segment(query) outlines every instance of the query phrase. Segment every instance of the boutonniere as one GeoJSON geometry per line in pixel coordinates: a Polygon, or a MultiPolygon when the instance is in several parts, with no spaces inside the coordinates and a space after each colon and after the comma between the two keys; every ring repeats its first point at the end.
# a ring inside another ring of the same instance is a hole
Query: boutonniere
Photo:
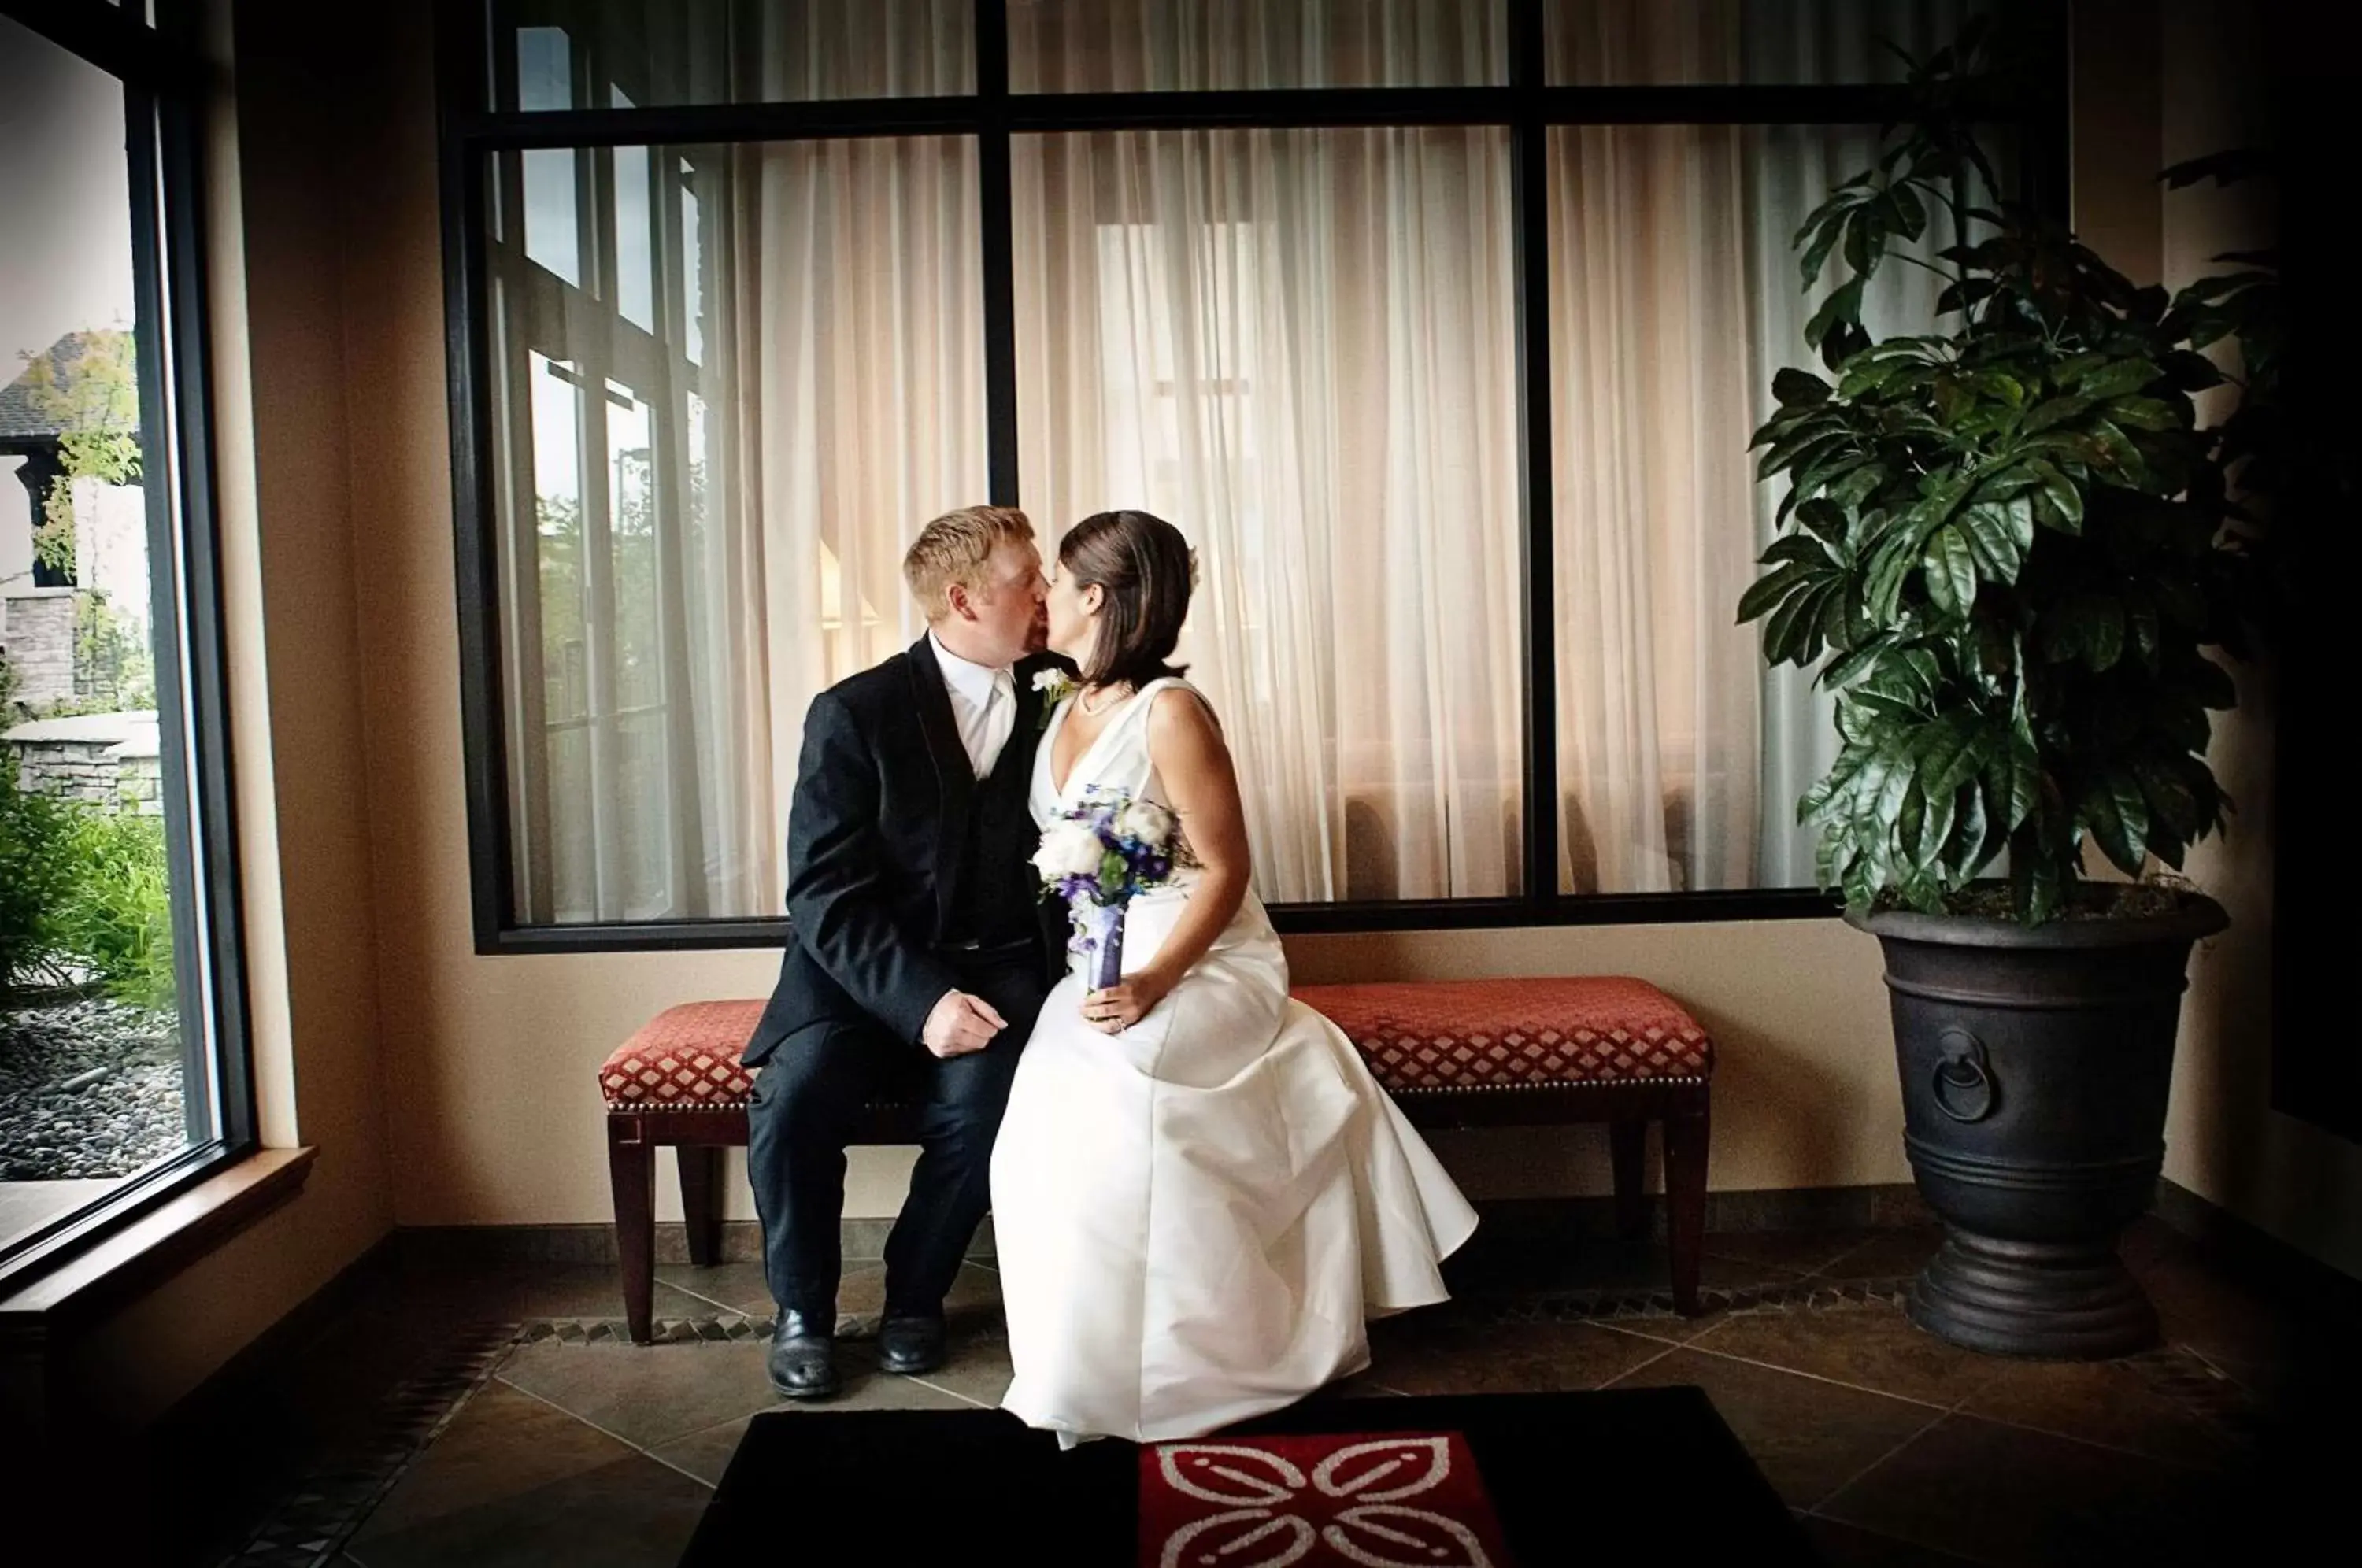
{"type": "Polygon", "coordinates": [[[1042,695],[1043,702],[1037,723],[1037,730],[1046,731],[1056,706],[1076,690],[1076,682],[1062,669],[1054,667],[1038,671],[1032,676],[1031,684],[1033,690],[1042,695]]]}

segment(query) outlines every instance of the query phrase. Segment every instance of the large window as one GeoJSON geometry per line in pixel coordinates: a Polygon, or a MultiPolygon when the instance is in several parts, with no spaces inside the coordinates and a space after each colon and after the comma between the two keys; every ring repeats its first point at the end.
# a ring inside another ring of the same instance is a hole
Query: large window
{"type": "Polygon", "coordinates": [[[0,15],[0,117],[9,129],[0,178],[0,1277],[37,1269],[252,1145],[226,768],[194,222],[200,193],[193,157],[191,11],[166,4],[151,28],[141,6],[39,6],[40,29],[0,15]]]}
{"type": "MultiPolygon", "coordinates": [[[[1286,928],[1824,912],[1792,801],[1827,758],[1827,713],[1808,684],[1765,669],[1733,613],[1777,506],[1746,449],[1776,368],[1806,355],[1790,236],[1898,106],[1899,63],[1880,39],[1922,54],[1949,40],[1974,7],[1954,0],[458,0],[446,6],[447,238],[480,940],[489,948],[776,941],[798,732],[811,695],[920,635],[897,564],[925,519],[977,499],[1025,506],[1046,536],[1112,505],[1154,510],[1190,536],[1202,572],[1182,653],[1222,714],[1242,773],[1259,886],[1286,928]]],[[[2037,176],[2055,105],[1994,104],[1990,111],[2037,176]]],[[[1930,292],[1887,296],[1899,323],[1932,311],[1930,292]]]]}

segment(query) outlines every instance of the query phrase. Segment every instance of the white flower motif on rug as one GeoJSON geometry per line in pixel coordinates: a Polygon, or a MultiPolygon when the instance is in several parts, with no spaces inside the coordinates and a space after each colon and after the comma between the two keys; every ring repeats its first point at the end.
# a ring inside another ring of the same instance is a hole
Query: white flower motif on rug
{"type": "Polygon", "coordinates": [[[1463,1441],[1454,1433],[1159,1445],[1153,1451],[1153,1474],[1143,1474],[1142,1562],[1162,1568],[1285,1568],[1294,1564],[1351,1563],[1362,1568],[1493,1568],[1503,1561],[1490,1506],[1463,1441]],[[1161,1488],[1175,1506],[1152,1505],[1151,1490],[1161,1488]]]}

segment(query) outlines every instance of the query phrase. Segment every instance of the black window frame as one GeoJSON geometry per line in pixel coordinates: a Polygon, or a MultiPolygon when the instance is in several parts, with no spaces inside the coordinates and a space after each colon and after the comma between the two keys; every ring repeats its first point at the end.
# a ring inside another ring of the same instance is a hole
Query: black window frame
{"type": "MultiPolygon", "coordinates": [[[[502,53],[495,0],[436,0],[440,163],[463,729],[476,952],[573,953],[784,946],[786,916],[524,925],[516,919],[501,661],[496,551],[486,199],[489,154],[513,150],[934,135],[977,137],[989,502],[1020,505],[1010,138],[1031,132],[1205,128],[1318,128],[1429,125],[1504,126],[1511,134],[1511,213],[1518,399],[1524,743],[1519,893],[1510,897],[1276,904],[1269,911],[1281,933],[1384,932],[1832,918],[1838,900],[1812,888],[1571,894],[1558,889],[1559,812],[1545,807],[1559,796],[1551,519],[1548,141],[1551,127],[1582,125],[1886,125],[1906,114],[1908,93],[1895,84],[1553,86],[1541,81],[1548,0],[1489,0],[1506,9],[1507,83],[1474,86],[1021,94],[1010,92],[1006,0],[974,0],[976,91],[972,95],[525,111],[495,111],[491,93],[502,53]]],[[[2047,52],[2057,74],[2028,97],[1993,93],[1962,105],[1978,118],[2015,127],[2020,191],[2042,209],[2064,215],[2067,186],[2067,56],[2063,46],[2047,52]]],[[[2036,0],[1994,0],[2031,26],[2056,28],[2059,18],[2036,0]]]]}
{"type": "Polygon", "coordinates": [[[89,1203],[0,1245],[0,1294],[51,1270],[260,1147],[254,1091],[214,462],[204,225],[204,115],[208,89],[200,0],[0,0],[0,13],[123,83],[129,176],[140,430],[170,438],[143,444],[162,785],[174,923],[174,972],[184,999],[192,982],[203,988],[197,1008],[211,1008],[207,1032],[182,1031],[183,1077],[213,1082],[212,1131],[89,1203]]]}

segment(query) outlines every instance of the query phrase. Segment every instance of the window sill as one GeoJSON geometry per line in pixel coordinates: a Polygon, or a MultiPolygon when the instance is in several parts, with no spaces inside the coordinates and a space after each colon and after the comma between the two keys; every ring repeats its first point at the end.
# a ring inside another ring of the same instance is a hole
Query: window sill
{"type": "Polygon", "coordinates": [[[53,1338],[62,1331],[94,1320],[151,1289],[294,1197],[306,1181],[315,1153],[311,1147],[259,1150],[166,1200],[104,1239],[44,1268],[37,1261],[27,1268],[38,1276],[0,1281],[0,1342],[53,1338]]]}

